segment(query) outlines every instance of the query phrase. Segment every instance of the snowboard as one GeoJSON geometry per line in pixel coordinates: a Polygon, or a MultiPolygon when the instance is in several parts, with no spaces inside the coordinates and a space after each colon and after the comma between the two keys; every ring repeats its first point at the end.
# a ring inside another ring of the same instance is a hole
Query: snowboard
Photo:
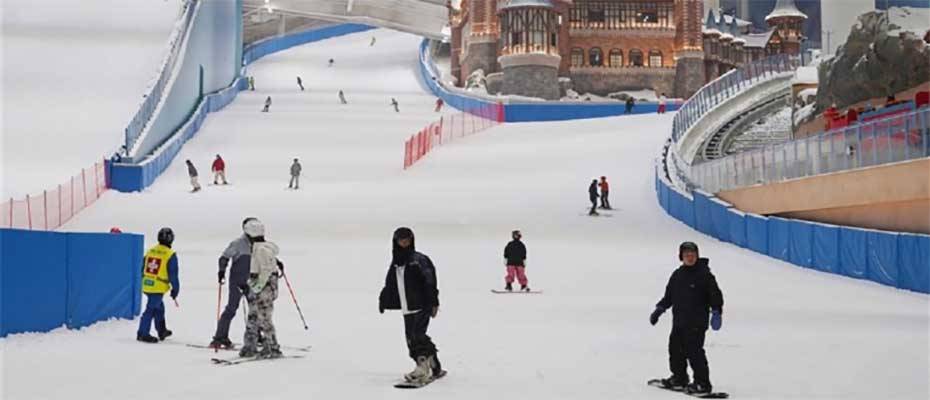
{"type": "Polygon", "coordinates": [[[231,366],[246,363],[260,361],[271,361],[285,359],[295,359],[304,358],[304,355],[284,355],[277,358],[244,357],[227,358],[210,358],[214,365],[223,366],[231,366]]]}
{"type": "Polygon", "coordinates": [[[532,290],[528,291],[516,290],[511,291],[503,290],[491,289],[491,292],[497,294],[541,294],[544,292],[541,290],[532,290]]]}
{"type": "Polygon", "coordinates": [[[682,390],[678,390],[671,388],[664,387],[661,383],[661,379],[652,379],[646,382],[649,385],[660,389],[682,393],[693,397],[707,399],[724,399],[729,398],[729,394],[725,392],[714,392],[699,394],[692,394],[682,390]]]}
{"type": "Polygon", "coordinates": [[[404,389],[416,389],[424,387],[447,375],[447,370],[442,370],[439,374],[429,381],[425,383],[409,382],[404,380],[394,385],[395,388],[404,389]]]}

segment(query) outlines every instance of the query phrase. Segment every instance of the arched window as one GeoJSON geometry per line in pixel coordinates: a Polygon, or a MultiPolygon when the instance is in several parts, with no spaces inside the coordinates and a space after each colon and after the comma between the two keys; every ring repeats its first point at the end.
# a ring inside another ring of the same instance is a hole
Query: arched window
{"type": "Polygon", "coordinates": [[[649,53],[649,67],[663,67],[663,57],[661,51],[653,49],[649,53]]]}
{"type": "Polygon", "coordinates": [[[611,49],[609,55],[609,66],[611,67],[618,68],[623,66],[623,52],[619,49],[611,49]]]}
{"type": "Polygon", "coordinates": [[[589,66],[603,66],[604,58],[602,50],[598,47],[594,47],[589,50],[589,66]]]}
{"type": "Polygon", "coordinates": [[[571,65],[574,67],[580,67],[584,66],[584,50],[580,48],[572,48],[571,53],[571,65]]]}
{"type": "Polygon", "coordinates": [[[642,51],[638,49],[631,49],[629,57],[629,65],[631,66],[642,67],[644,64],[644,57],[642,51]]]}

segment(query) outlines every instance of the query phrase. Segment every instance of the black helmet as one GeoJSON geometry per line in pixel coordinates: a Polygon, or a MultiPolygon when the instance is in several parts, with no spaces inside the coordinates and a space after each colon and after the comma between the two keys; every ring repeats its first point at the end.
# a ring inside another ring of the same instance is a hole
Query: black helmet
{"type": "Polygon", "coordinates": [[[414,235],[413,231],[409,228],[405,227],[401,227],[396,229],[393,235],[393,239],[396,243],[396,241],[402,239],[413,239],[414,235]]]}
{"type": "Polygon", "coordinates": [[[680,244],[679,249],[679,260],[682,260],[682,256],[685,251],[691,251],[699,255],[699,250],[697,245],[693,242],[684,242],[680,244]]]}
{"type": "Polygon", "coordinates": [[[522,234],[520,230],[513,230],[512,233],[512,237],[513,239],[517,239],[518,237],[522,237],[522,234]]]}
{"type": "Polygon", "coordinates": [[[159,244],[170,247],[173,242],[175,237],[173,232],[171,228],[164,228],[160,229],[157,235],[157,239],[159,244]]]}

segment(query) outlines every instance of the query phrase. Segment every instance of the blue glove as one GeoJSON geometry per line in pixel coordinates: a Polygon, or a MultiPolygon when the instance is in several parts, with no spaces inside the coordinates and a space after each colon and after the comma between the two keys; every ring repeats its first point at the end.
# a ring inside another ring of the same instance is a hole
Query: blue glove
{"type": "Polygon", "coordinates": [[[722,314],[721,310],[713,310],[711,315],[710,324],[713,330],[716,331],[720,330],[722,323],[722,314]]]}
{"type": "Polygon", "coordinates": [[[656,308],[650,316],[649,322],[650,320],[651,325],[655,325],[658,321],[660,316],[666,311],[665,309],[660,307],[656,307],[656,308]]]}

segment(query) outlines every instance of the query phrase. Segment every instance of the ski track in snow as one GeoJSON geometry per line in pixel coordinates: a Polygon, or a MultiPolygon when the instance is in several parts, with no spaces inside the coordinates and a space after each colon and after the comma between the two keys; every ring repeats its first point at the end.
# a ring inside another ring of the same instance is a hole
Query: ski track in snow
{"type": "MultiPolygon", "coordinates": [[[[99,399],[298,399],[403,399],[424,395],[446,399],[680,399],[684,396],[647,387],[647,379],[667,376],[667,342],[672,316],[667,312],[655,328],[647,320],[677,262],[677,246],[683,240],[696,240],[716,275],[725,296],[723,330],[707,333],[706,346],[715,388],[741,399],[924,399],[928,397],[928,297],[865,282],[806,270],[706,237],[667,216],[658,206],[653,189],[653,160],[670,129],[673,113],[566,122],[513,124],[492,129],[436,149],[410,170],[402,172],[403,140],[435,118],[434,97],[425,93],[416,79],[417,37],[380,29],[377,46],[369,48],[371,32],[337,38],[272,55],[251,66],[258,91],[244,93],[225,110],[209,116],[203,128],[153,186],[141,194],[106,193],[98,203],[74,219],[64,230],[104,231],[112,226],[145,234],[148,247],[160,226],[171,226],[176,232],[182,284],[179,309],[167,301],[167,320],[177,342],[208,342],[215,327],[217,256],[239,233],[242,218],[256,215],[266,223],[269,240],[276,242],[311,329],[304,331],[283,281],[274,316],[280,342],[294,346],[313,345],[305,359],[259,362],[221,369],[211,364],[213,352],[177,346],[149,345],[134,342],[137,321],[108,321],[77,331],[16,335],[0,341],[4,399],[90,398],[99,399]],[[402,225],[414,228],[417,248],[431,257],[437,267],[442,307],[430,330],[450,376],[414,394],[391,387],[413,364],[407,357],[401,316],[395,312],[377,313],[377,299],[389,260],[392,229],[402,225]],[[529,253],[527,272],[532,287],[546,292],[536,296],[497,296],[487,290],[504,286],[503,248],[512,229],[522,229],[529,253]],[[191,195],[183,161],[192,158],[201,172],[201,184],[209,183],[209,163],[217,152],[226,158],[230,187],[205,186],[201,193],[191,195]],[[612,182],[613,218],[585,218],[588,183],[603,174],[612,182]],[[288,168],[293,157],[299,157],[304,167],[300,191],[287,191],[288,168]],[[259,113],[266,95],[274,97],[271,113],[259,113]],[[297,93],[295,76],[301,74],[309,92],[297,93]],[[344,89],[350,105],[338,105],[337,90],[344,89]],[[392,96],[401,103],[399,115],[388,105],[392,96]]],[[[242,310],[232,326],[233,341],[242,340],[242,310]]]]}

